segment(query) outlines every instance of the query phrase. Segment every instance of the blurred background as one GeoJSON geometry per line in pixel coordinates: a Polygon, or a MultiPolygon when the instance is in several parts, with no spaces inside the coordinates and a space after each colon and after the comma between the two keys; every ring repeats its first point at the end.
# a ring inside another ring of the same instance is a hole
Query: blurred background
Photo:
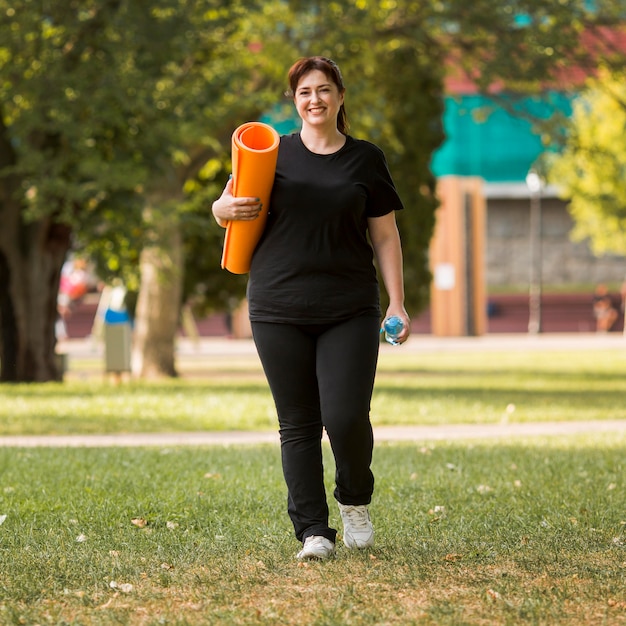
{"type": "Polygon", "coordinates": [[[180,336],[248,337],[244,277],[220,269],[223,232],[212,220],[210,208],[230,174],[230,141],[233,130],[244,121],[261,119],[283,133],[298,132],[297,115],[285,95],[287,70],[298,57],[319,54],[332,57],[343,70],[351,134],[380,144],[407,209],[398,215],[405,256],[407,303],[417,334],[460,335],[513,332],[622,332],[626,283],[626,7],[622,0],[545,0],[407,1],[169,0],[73,0],[34,7],[28,0],[0,1],[0,381],[58,380],[63,342],[89,337],[104,342],[107,325],[122,324],[129,332],[118,335],[134,376],[143,377],[176,376],[175,343],[180,336]]]}

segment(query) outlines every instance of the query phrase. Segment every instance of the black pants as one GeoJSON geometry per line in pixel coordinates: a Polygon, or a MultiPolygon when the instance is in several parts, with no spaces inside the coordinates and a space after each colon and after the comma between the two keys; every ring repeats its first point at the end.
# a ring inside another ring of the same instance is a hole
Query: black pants
{"type": "Polygon", "coordinates": [[[329,527],[329,512],[324,484],[321,439],[325,427],[334,454],[336,470],[334,497],[346,506],[370,504],[374,486],[374,478],[370,468],[372,457],[373,437],[369,414],[379,348],[379,320],[375,317],[361,316],[334,324],[298,325],[258,322],[252,322],[253,337],[276,405],[279,423],[283,471],[288,491],[288,510],[297,538],[302,541],[312,535],[322,535],[335,542],[337,531],[329,527]]]}

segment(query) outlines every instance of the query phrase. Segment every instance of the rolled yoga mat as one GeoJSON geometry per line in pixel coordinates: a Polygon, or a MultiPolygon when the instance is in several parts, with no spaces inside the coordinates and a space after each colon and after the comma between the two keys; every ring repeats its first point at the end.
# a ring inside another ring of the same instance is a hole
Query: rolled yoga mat
{"type": "Polygon", "coordinates": [[[267,218],[270,197],[274,179],[280,138],[277,132],[269,125],[258,122],[248,122],[238,127],[234,132],[232,138],[233,197],[258,197],[263,206],[259,215],[254,221],[229,221],[226,229],[221,266],[234,274],[244,274],[248,272],[254,250],[263,232],[267,218]]]}

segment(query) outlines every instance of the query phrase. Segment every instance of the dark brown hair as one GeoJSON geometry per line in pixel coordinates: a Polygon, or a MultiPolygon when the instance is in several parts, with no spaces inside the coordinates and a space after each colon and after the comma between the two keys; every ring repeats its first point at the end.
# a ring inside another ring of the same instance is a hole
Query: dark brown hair
{"type": "MultiPolygon", "coordinates": [[[[304,75],[314,70],[318,70],[324,73],[337,87],[341,95],[345,92],[345,88],[342,75],[340,70],[336,63],[327,57],[316,56],[299,59],[290,69],[288,75],[290,90],[286,94],[292,97],[295,94],[298,84],[304,75]]],[[[342,104],[339,111],[337,119],[337,128],[343,134],[347,134],[349,127],[347,116],[344,105],[342,104]]]]}

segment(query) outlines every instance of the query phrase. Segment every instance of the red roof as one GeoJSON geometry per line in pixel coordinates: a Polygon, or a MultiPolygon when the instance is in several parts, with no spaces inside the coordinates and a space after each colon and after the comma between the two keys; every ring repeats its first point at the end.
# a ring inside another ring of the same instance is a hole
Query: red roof
{"type": "MultiPolygon", "coordinates": [[[[617,27],[607,26],[598,26],[587,30],[582,34],[581,39],[583,46],[576,59],[572,54],[571,60],[563,57],[554,67],[552,80],[544,88],[563,90],[574,88],[579,89],[588,77],[592,76],[597,71],[600,61],[608,60],[615,66],[622,68],[626,65],[626,26],[617,27]]],[[[444,80],[445,94],[475,94],[479,92],[475,82],[463,69],[458,61],[451,55],[448,64],[448,72],[444,80]]],[[[500,93],[504,88],[504,82],[496,81],[489,88],[490,93],[500,93]]]]}

